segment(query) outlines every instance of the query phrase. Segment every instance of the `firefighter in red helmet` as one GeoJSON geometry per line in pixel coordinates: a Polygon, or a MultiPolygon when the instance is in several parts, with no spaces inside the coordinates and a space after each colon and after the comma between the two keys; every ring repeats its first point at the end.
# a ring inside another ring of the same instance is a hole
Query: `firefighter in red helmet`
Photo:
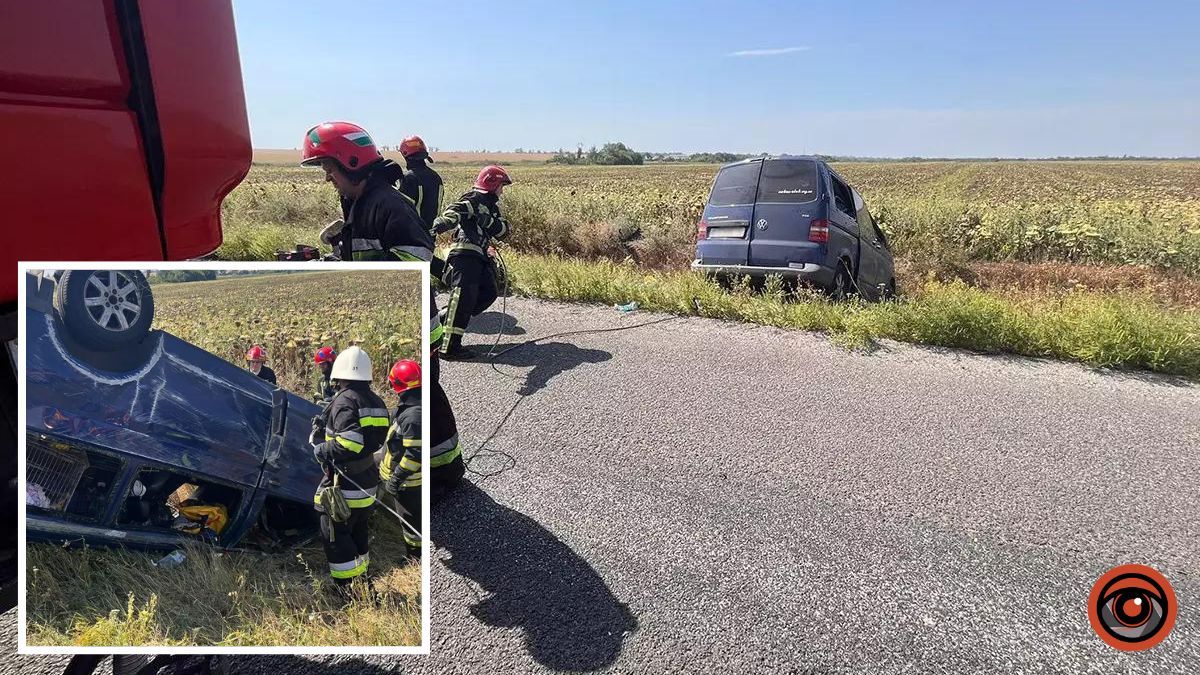
{"type": "Polygon", "coordinates": [[[434,223],[434,235],[453,230],[455,239],[448,256],[450,296],[446,312],[445,328],[449,333],[449,339],[443,342],[441,354],[446,359],[469,359],[475,356],[474,352],[463,347],[461,343],[470,319],[486,310],[498,296],[495,264],[490,255],[492,240],[502,240],[510,234],[511,228],[500,212],[499,199],[504,187],[513,183],[504,168],[491,164],[480,171],[471,190],[447,207],[434,223]]]}
{"type": "MultiPolygon", "coordinates": [[[[435,219],[438,215],[443,194],[443,179],[432,167],[433,160],[423,139],[419,136],[414,135],[405,138],[400,144],[399,149],[406,162],[406,171],[400,185],[400,190],[413,201],[426,229],[432,232],[435,219]]],[[[436,284],[440,284],[445,271],[445,261],[435,255],[431,260],[431,276],[436,284]]]]}
{"type": "Polygon", "coordinates": [[[248,369],[257,376],[273,385],[277,385],[277,379],[273,370],[264,364],[267,358],[265,349],[258,345],[253,345],[247,352],[245,356],[248,365],[248,369]]]}
{"type": "Polygon", "coordinates": [[[331,373],[333,364],[336,358],[336,352],[331,346],[323,346],[314,353],[314,362],[318,369],[318,378],[313,393],[313,400],[318,403],[327,402],[332,399],[335,392],[331,382],[331,373]]]}
{"type": "MultiPolygon", "coordinates": [[[[388,499],[402,509],[406,520],[417,530],[421,528],[422,440],[421,368],[417,362],[409,360],[399,360],[393,365],[389,373],[389,384],[399,396],[399,403],[388,431],[379,465],[379,477],[388,499]]],[[[403,536],[410,557],[419,557],[421,549],[421,538],[404,527],[403,536]]]]}
{"type": "Polygon", "coordinates": [[[420,137],[414,135],[404,139],[400,145],[400,152],[406,162],[406,171],[400,185],[400,190],[413,201],[422,221],[427,229],[431,230],[439,211],[443,190],[443,182],[441,176],[430,166],[433,162],[425,143],[420,137]]]}
{"type": "Polygon", "coordinates": [[[403,177],[403,170],[398,164],[383,157],[366,131],[357,125],[347,122],[327,122],[313,127],[306,132],[303,143],[302,166],[320,166],[339,194],[343,218],[330,224],[321,234],[322,240],[334,247],[342,260],[369,261],[403,260],[428,261],[432,258],[433,241],[412,202],[393,187],[403,177]]]}
{"type": "MultiPolygon", "coordinates": [[[[380,480],[387,495],[402,507],[413,526],[419,529],[421,518],[421,467],[425,461],[421,447],[423,437],[421,391],[424,384],[420,364],[409,359],[395,362],[389,373],[389,384],[400,397],[380,460],[380,480]]],[[[455,420],[441,387],[435,382],[431,391],[431,427],[428,452],[431,504],[436,504],[459,483],[464,473],[455,420]]],[[[421,544],[420,538],[406,530],[404,536],[410,555],[419,556],[421,544]]]]}

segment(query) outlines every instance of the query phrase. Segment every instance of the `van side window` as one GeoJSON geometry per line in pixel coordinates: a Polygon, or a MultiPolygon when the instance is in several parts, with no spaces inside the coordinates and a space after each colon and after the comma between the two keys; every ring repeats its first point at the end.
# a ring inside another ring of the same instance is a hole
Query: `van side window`
{"type": "Polygon", "coordinates": [[[834,196],[834,205],[847,216],[853,219],[858,219],[849,188],[840,180],[831,171],[829,175],[832,183],[834,196]]]}
{"type": "Polygon", "coordinates": [[[851,188],[857,221],[861,231],[874,240],[882,241],[879,231],[875,225],[874,221],[864,201],[856,189],[851,188]]]}
{"type": "Polygon", "coordinates": [[[861,228],[872,238],[882,243],[886,246],[886,241],[881,231],[877,226],[867,207],[864,202],[858,210],[858,222],[861,228]]]}

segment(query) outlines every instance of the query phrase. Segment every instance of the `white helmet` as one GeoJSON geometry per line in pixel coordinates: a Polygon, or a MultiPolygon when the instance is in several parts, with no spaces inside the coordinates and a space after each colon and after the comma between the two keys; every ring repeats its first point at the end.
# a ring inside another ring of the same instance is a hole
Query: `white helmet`
{"type": "Polygon", "coordinates": [[[330,376],[330,380],[359,381],[371,382],[372,378],[372,363],[367,353],[357,346],[351,346],[337,355],[330,376]]]}

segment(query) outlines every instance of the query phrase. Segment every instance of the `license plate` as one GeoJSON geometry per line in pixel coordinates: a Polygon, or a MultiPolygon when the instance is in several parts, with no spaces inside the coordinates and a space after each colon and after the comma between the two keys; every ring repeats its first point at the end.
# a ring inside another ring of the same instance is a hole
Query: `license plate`
{"type": "Polygon", "coordinates": [[[737,239],[744,238],[746,229],[745,226],[729,226],[727,227],[709,227],[707,231],[707,235],[709,239],[726,238],[735,238],[737,239]]]}

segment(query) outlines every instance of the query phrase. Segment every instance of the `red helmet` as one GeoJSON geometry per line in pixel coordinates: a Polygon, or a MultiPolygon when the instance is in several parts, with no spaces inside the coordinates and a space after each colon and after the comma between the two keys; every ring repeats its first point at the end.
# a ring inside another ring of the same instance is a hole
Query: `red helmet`
{"type": "Polygon", "coordinates": [[[360,126],[347,122],[326,122],[313,127],[305,133],[301,166],[311,166],[319,164],[322,159],[329,158],[334,159],[347,169],[355,171],[383,158],[367,132],[360,126]]]}
{"type": "Polygon", "coordinates": [[[421,386],[421,371],[420,366],[417,362],[410,360],[399,360],[392,367],[389,373],[389,382],[391,386],[396,393],[400,393],[421,386]]]}
{"type": "Polygon", "coordinates": [[[336,352],[332,347],[324,346],[317,350],[314,356],[314,363],[333,363],[336,357],[336,352]]]}
{"type": "Polygon", "coordinates": [[[401,143],[399,149],[401,154],[405,157],[422,152],[428,153],[425,142],[417,135],[406,137],[401,143]]]}
{"type": "Polygon", "coordinates": [[[245,358],[246,361],[265,361],[267,357],[265,349],[258,345],[253,345],[247,352],[245,358]]]}
{"type": "Polygon", "coordinates": [[[474,188],[487,192],[495,192],[500,186],[512,184],[512,180],[504,169],[496,165],[490,165],[483,168],[479,173],[474,183],[474,188]]]}

